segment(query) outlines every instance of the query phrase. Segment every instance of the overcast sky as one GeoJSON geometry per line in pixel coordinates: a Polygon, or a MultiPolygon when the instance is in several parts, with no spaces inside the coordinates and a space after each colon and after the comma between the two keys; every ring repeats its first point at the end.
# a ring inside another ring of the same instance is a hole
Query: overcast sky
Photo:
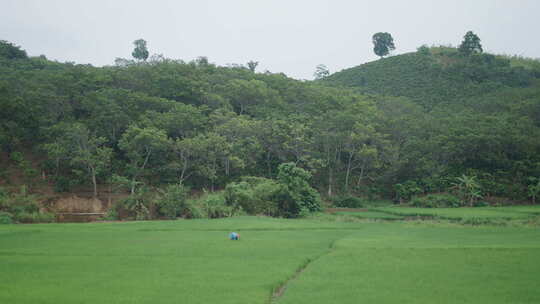
{"type": "Polygon", "coordinates": [[[113,64],[116,57],[130,58],[134,40],[141,38],[147,40],[150,53],[162,54],[166,57],[189,61],[199,56],[207,56],[211,62],[221,65],[232,63],[243,64],[250,60],[260,61],[258,71],[282,72],[294,78],[311,79],[316,65],[325,64],[333,72],[374,60],[371,37],[375,32],[388,32],[392,34],[397,48],[393,55],[413,51],[420,45],[459,44],[466,31],[471,30],[480,36],[485,50],[496,53],[512,54],[540,58],[540,0],[461,0],[445,1],[427,0],[387,1],[339,0],[179,0],[174,1],[102,0],[0,0],[0,40],[7,40],[21,46],[31,55],[44,54],[50,59],[80,63],[90,63],[97,66],[113,64]]]}

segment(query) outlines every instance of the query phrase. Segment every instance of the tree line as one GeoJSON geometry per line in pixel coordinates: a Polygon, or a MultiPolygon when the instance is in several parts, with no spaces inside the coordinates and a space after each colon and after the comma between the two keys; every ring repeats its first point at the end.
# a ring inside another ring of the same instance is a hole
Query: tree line
{"type": "MultiPolygon", "coordinates": [[[[38,168],[57,191],[70,191],[79,185],[89,185],[97,197],[100,184],[120,185],[133,195],[145,187],[157,189],[173,184],[180,184],[193,189],[221,190],[249,175],[276,180],[280,164],[290,163],[311,173],[310,183],[325,196],[348,194],[372,198],[410,199],[409,193],[446,192],[460,175],[476,176],[485,196],[502,196],[520,200],[530,197],[528,189],[540,175],[540,121],[538,117],[538,82],[534,73],[526,72],[526,83],[490,92],[455,66],[445,67],[449,83],[457,74],[473,94],[458,100],[449,97],[444,104],[434,103],[431,98],[446,94],[444,85],[419,100],[414,94],[382,94],[329,82],[310,82],[294,80],[281,73],[255,73],[256,61],[244,66],[221,67],[211,63],[204,57],[188,62],[149,55],[145,41],[136,41],[133,55],[136,60],[118,59],[116,65],[99,68],[93,66],[49,61],[44,56],[30,57],[18,47],[5,41],[0,44],[0,136],[2,152],[13,162],[14,156],[29,150],[35,155],[43,155],[38,168]]],[[[515,79],[496,61],[486,63],[482,61],[469,71],[502,82],[515,79]]],[[[424,54],[421,48],[414,56],[440,60],[434,53],[424,54]]]]}

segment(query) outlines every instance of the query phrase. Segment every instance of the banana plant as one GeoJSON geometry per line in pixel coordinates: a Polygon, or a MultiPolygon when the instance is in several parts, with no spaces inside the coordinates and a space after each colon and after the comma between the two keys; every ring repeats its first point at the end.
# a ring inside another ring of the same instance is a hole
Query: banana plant
{"type": "Polygon", "coordinates": [[[467,202],[469,206],[473,206],[473,203],[482,197],[481,188],[475,176],[468,176],[464,174],[461,176],[456,178],[456,182],[453,183],[453,187],[457,192],[459,196],[467,202]]]}

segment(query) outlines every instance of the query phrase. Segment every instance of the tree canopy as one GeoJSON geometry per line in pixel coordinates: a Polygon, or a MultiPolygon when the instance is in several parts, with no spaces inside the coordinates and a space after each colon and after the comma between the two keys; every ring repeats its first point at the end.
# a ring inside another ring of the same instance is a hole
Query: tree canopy
{"type": "Polygon", "coordinates": [[[134,46],[135,46],[132,55],[135,59],[139,60],[146,61],[149,55],[149,53],[147,47],[147,42],[143,39],[138,39],[133,42],[134,46]]]}
{"type": "Polygon", "coordinates": [[[384,32],[379,32],[375,34],[374,34],[372,38],[372,40],[374,47],[373,49],[375,54],[381,58],[389,54],[390,52],[391,51],[395,49],[394,41],[393,38],[390,33],[384,32]]]}
{"type": "Polygon", "coordinates": [[[462,42],[459,47],[459,52],[465,55],[470,55],[476,53],[482,53],[483,51],[482,46],[480,42],[481,41],[479,37],[471,31],[468,31],[465,35],[462,42]]]}
{"type": "MultiPolygon", "coordinates": [[[[480,185],[482,195],[503,196],[518,200],[537,199],[536,178],[540,176],[540,67],[538,61],[485,54],[462,56],[457,49],[434,47],[373,62],[332,74],[318,81],[299,81],[277,73],[253,73],[243,65],[222,67],[203,60],[185,61],[153,56],[145,62],[126,61],[118,66],[97,67],[50,61],[43,57],[0,56],[0,147],[2,151],[1,176],[9,176],[10,167],[24,168],[28,181],[37,174],[29,167],[29,159],[44,179],[59,192],[86,186],[99,193],[99,186],[122,181],[134,196],[146,189],[166,188],[173,184],[199,191],[221,189],[250,177],[265,178],[274,182],[255,183],[263,209],[269,192],[282,196],[282,209],[294,217],[304,210],[316,210],[319,201],[318,192],[327,196],[350,194],[367,197],[402,198],[413,194],[450,191],[457,178],[476,176],[473,180],[480,185]],[[280,184],[288,184],[288,189],[278,189],[280,184]]],[[[145,216],[138,197],[132,201],[139,215],[145,216]]],[[[170,215],[177,210],[164,207],[170,215]]]]}

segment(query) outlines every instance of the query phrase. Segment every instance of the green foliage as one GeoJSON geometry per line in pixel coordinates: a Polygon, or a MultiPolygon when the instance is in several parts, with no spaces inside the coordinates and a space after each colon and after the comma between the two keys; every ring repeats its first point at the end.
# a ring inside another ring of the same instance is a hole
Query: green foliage
{"type": "Polygon", "coordinates": [[[533,177],[529,178],[529,180],[530,184],[528,186],[528,194],[532,199],[533,204],[537,203],[536,202],[536,198],[540,195],[540,178],[536,178],[533,177]]]}
{"type": "Polygon", "coordinates": [[[138,39],[133,42],[133,43],[135,47],[132,53],[132,55],[135,59],[139,60],[146,61],[149,55],[149,53],[147,47],[147,42],[143,39],[138,39]]]}
{"type": "MultiPolygon", "coordinates": [[[[222,188],[244,175],[276,179],[279,164],[292,162],[311,173],[310,183],[296,188],[278,180],[281,199],[269,198],[275,190],[274,184],[239,186],[238,192],[257,201],[249,205],[244,197],[243,206],[259,206],[248,212],[295,216],[306,210],[317,209],[318,197],[311,186],[332,195],[341,192],[364,197],[393,198],[408,200],[415,194],[447,192],[455,176],[476,176],[484,197],[500,196],[519,201],[530,197],[528,176],[540,176],[540,85],[540,65],[538,60],[478,53],[464,56],[455,48],[422,46],[417,52],[394,56],[332,74],[319,81],[298,81],[281,74],[252,72],[243,65],[217,66],[203,57],[190,62],[155,56],[138,56],[143,63],[125,60],[116,66],[97,67],[50,61],[44,57],[13,60],[0,56],[0,143],[2,152],[12,157],[0,165],[1,176],[9,182],[26,184],[33,190],[54,181],[56,191],[74,191],[92,185],[96,191],[111,183],[134,194],[144,187],[158,189],[170,184],[181,184],[194,190],[222,188]],[[394,185],[402,185],[404,189],[394,189],[394,185]]],[[[143,203],[149,215],[140,214],[140,218],[158,216],[157,201],[149,200],[143,203]]],[[[193,206],[194,214],[205,214],[201,204],[190,205],[186,202],[186,210],[193,206]]],[[[128,209],[128,216],[135,218],[136,212],[128,209]]]]}
{"type": "Polygon", "coordinates": [[[54,178],[54,191],[60,193],[65,192],[69,192],[71,191],[74,184],[73,183],[73,179],[69,177],[63,176],[58,176],[54,178]]]}
{"type": "Polygon", "coordinates": [[[14,218],[17,222],[22,223],[51,223],[55,221],[56,219],[55,215],[52,213],[42,213],[35,211],[37,212],[27,212],[26,211],[15,214],[14,218]]]}
{"type": "Polygon", "coordinates": [[[426,45],[423,45],[417,48],[417,53],[421,55],[426,55],[426,56],[431,54],[430,48],[426,45]]]}
{"type": "Polygon", "coordinates": [[[103,219],[106,220],[110,221],[119,220],[120,218],[120,217],[117,210],[114,208],[109,208],[111,209],[107,210],[106,214],[103,219]]]}
{"type": "Polygon", "coordinates": [[[10,194],[2,188],[0,188],[0,223],[9,223],[13,222],[26,223],[48,223],[53,222],[57,219],[54,214],[45,212],[40,212],[40,207],[36,196],[28,193],[26,186],[22,185],[19,192],[10,194]]]}
{"type": "Polygon", "coordinates": [[[131,194],[135,193],[135,188],[137,184],[139,177],[147,171],[150,164],[151,157],[156,157],[158,156],[169,148],[169,141],[164,131],[162,130],[151,127],[145,128],[140,128],[136,125],[132,125],[128,129],[122,136],[122,138],[117,145],[125,152],[130,161],[128,169],[132,179],[131,186],[131,194]]]}
{"type": "Polygon", "coordinates": [[[247,64],[248,69],[252,72],[255,72],[255,70],[259,63],[258,61],[251,61],[247,62],[247,64]]]}
{"type": "Polygon", "coordinates": [[[482,198],[481,185],[477,182],[477,178],[474,176],[468,176],[464,174],[457,178],[454,184],[454,189],[460,198],[469,204],[469,206],[473,206],[473,205],[478,199],[482,198]]]}
{"type": "Polygon", "coordinates": [[[463,40],[459,47],[459,52],[467,56],[476,53],[482,53],[483,51],[480,41],[481,41],[479,37],[471,31],[468,31],[465,35],[463,40]]]}
{"type": "Polygon", "coordinates": [[[345,196],[336,196],[332,198],[332,202],[335,207],[350,208],[360,208],[364,207],[363,200],[355,196],[347,195],[345,196]]]}
{"type": "Polygon", "coordinates": [[[313,212],[321,210],[321,202],[319,193],[309,185],[309,181],[312,175],[307,171],[298,167],[293,163],[284,163],[278,166],[278,173],[277,180],[282,186],[277,195],[277,199],[279,203],[278,208],[281,214],[286,217],[298,217],[303,208],[313,212]]]}
{"type": "Polygon", "coordinates": [[[187,200],[186,203],[185,207],[182,211],[182,217],[188,219],[195,219],[206,218],[207,216],[206,210],[203,209],[202,204],[200,200],[187,200]]]}
{"type": "Polygon", "coordinates": [[[373,50],[376,55],[381,57],[381,58],[389,54],[389,52],[395,49],[393,38],[390,33],[384,32],[380,32],[373,35],[372,39],[374,46],[373,50]]]}
{"type": "Polygon", "coordinates": [[[428,208],[453,208],[465,206],[465,202],[458,197],[450,194],[428,194],[430,195],[414,197],[411,201],[411,205],[415,207],[428,208]]]}
{"type": "Polygon", "coordinates": [[[490,206],[489,202],[483,201],[478,201],[474,203],[473,206],[474,207],[486,207],[490,206]]]}
{"type": "Polygon", "coordinates": [[[35,195],[28,194],[26,186],[23,185],[18,193],[14,193],[8,196],[7,192],[2,193],[2,198],[0,198],[0,211],[8,212],[16,216],[21,213],[37,213],[39,210],[39,205],[37,199],[35,195]]]}
{"type": "Polygon", "coordinates": [[[174,219],[179,215],[187,213],[185,210],[186,208],[186,202],[188,194],[188,189],[181,185],[170,185],[165,188],[156,202],[157,207],[157,211],[160,216],[164,216],[170,219],[174,219]]]}
{"type": "Polygon", "coordinates": [[[27,185],[33,185],[38,174],[37,170],[33,167],[29,160],[25,158],[25,157],[22,152],[16,151],[14,151],[9,154],[10,158],[16,165],[22,174],[24,178],[24,183],[27,185]]]}
{"type": "Polygon", "coordinates": [[[425,48],[413,53],[409,53],[371,62],[335,73],[326,78],[325,82],[334,85],[353,87],[362,92],[376,94],[407,97],[429,109],[437,105],[442,104],[455,106],[468,103],[477,103],[479,99],[469,100],[471,98],[495,92],[495,95],[505,94],[499,91],[509,87],[522,87],[531,86],[535,80],[535,68],[526,68],[516,65],[511,65],[511,61],[503,57],[489,54],[474,54],[470,56],[461,56],[458,50],[454,48],[443,48],[431,47],[427,53],[425,48]]]}
{"type": "Polygon", "coordinates": [[[414,195],[422,193],[424,190],[420,187],[416,181],[409,180],[404,183],[400,183],[395,185],[394,188],[399,202],[405,201],[409,201],[414,195]]]}
{"type": "Polygon", "coordinates": [[[26,59],[28,58],[26,52],[18,47],[9,42],[4,40],[0,40],[0,57],[2,57],[10,60],[15,59],[26,59]]]}
{"type": "Polygon", "coordinates": [[[322,64],[318,64],[320,65],[317,65],[316,69],[313,75],[315,80],[318,80],[323,79],[328,76],[330,75],[329,69],[328,69],[326,65],[322,64]]]}
{"type": "Polygon", "coordinates": [[[0,211],[0,225],[3,224],[10,224],[14,223],[13,217],[10,213],[6,212],[0,211]]]}
{"type": "Polygon", "coordinates": [[[119,217],[126,217],[126,215],[129,219],[142,220],[148,220],[155,218],[156,214],[155,210],[157,206],[155,202],[159,200],[158,194],[154,190],[147,186],[137,188],[135,192],[131,194],[127,197],[117,202],[113,208],[119,217]]]}
{"type": "MultiPolygon", "coordinates": [[[[97,137],[91,133],[89,129],[83,124],[77,123],[71,124],[59,124],[50,129],[56,136],[55,141],[44,145],[44,148],[52,159],[56,159],[58,167],[60,161],[67,161],[73,172],[77,173],[79,169],[85,170],[94,187],[94,196],[97,197],[97,176],[103,173],[108,166],[112,157],[113,152],[111,148],[105,146],[106,139],[102,137],[97,137]]],[[[56,181],[55,188],[62,192],[70,188],[69,182],[67,182],[60,176],[56,181]]]]}
{"type": "Polygon", "coordinates": [[[281,190],[281,186],[274,181],[269,179],[256,177],[243,177],[241,182],[228,184],[225,189],[225,194],[226,201],[229,206],[233,206],[239,208],[248,214],[256,215],[261,214],[263,215],[274,216],[279,214],[278,209],[278,201],[276,200],[278,192],[281,190]]]}
{"type": "Polygon", "coordinates": [[[235,209],[231,206],[227,206],[225,198],[223,193],[213,193],[207,195],[202,201],[202,208],[205,212],[208,218],[217,218],[230,217],[235,214],[235,209]]]}

